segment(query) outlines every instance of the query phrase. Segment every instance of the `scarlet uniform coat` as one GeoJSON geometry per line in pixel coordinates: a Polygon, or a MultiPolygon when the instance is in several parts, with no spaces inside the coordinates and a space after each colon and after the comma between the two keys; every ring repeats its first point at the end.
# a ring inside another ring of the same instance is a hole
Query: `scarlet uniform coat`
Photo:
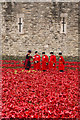
{"type": "Polygon", "coordinates": [[[39,70],[40,68],[40,55],[34,55],[33,60],[34,64],[34,68],[35,70],[39,70]],[[36,64],[36,62],[37,62],[37,63],[36,64]]]}
{"type": "Polygon", "coordinates": [[[64,70],[64,66],[65,62],[63,57],[61,56],[60,55],[59,62],[59,70],[64,70]]]}
{"type": "Polygon", "coordinates": [[[49,66],[45,64],[48,63],[48,57],[49,56],[45,55],[43,56],[42,57],[42,70],[46,70],[48,67],[49,66]]]}
{"type": "Polygon", "coordinates": [[[51,55],[50,58],[49,65],[49,69],[50,69],[54,68],[55,70],[56,66],[56,56],[55,55],[51,55]]]}
{"type": "Polygon", "coordinates": [[[26,70],[27,68],[30,69],[31,68],[31,64],[30,59],[33,57],[31,56],[28,54],[27,53],[25,62],[24,65],[26,70]]]}

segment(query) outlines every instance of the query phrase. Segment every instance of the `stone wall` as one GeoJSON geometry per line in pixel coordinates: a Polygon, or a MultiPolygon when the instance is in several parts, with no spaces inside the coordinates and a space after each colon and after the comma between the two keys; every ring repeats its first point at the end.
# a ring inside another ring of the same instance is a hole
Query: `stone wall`
{"type": "Polygon", "coordinates": [[[34,54],[35,50],[38,50],[40,55],[43,52],[41,51],[45,51],[48,56],[50,52],[51,51],[55,51],[53,52],[57,55],[59,51],[62,51],[64,56],[78,56],[78,11],[78,3],[66,3],[68,2],[62,3],[56,3],[54,2],[52,3],[47,2],[43,3],[45,2],[38,3],[40,2],[27,3],[29,2],[24,3],[20,3],[18,2],[13,5],[10,3],[2,3],[2,11],[3,19],[2,26],[3,24],[2,31],[2,49],[3,55],[12,55],[23,56],[28,52],[26,51],[30,49],[32,50],[32,54],[34,54]],[[67,19],[66,17],[67,23],[67,32],[66,34],[62,33],[60,33],[61,25],[61,13],[67,13],[67,19]],[[24,25],[23,28],[23,33],[21,34],[18,33],[18,27],[17,18],[17,14],[22,14],[24,15],[23,20],[24,25]]]}

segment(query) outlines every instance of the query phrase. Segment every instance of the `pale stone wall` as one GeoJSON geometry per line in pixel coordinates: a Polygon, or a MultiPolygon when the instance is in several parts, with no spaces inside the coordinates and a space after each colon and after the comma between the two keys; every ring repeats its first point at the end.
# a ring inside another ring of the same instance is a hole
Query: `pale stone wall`
{"type": "Polygon", "coordinates": [[[42,51],[45,51],[48,56],[50,52],[51,51],[55,51],[53,52],[57,55],[59,51],[62,51],[64,56],[78,56],[78,11],[78,3],[54,3],[46,3],[48,2],[42,3],[43,2],[39,3],[40,2],[31,3],[26,2],[26,3],[15,3],[13,7],[11,3],[7,3],[5,7],[3,2],[2,4],[3,12],[2,11],[3,19],[2,26],[3,24],[2,33],[2,45],[3,55],[12,55],[23,56],[28,52],[26,51],[30,49],[32,50],[32,54],[34,54],[35,50],[38,50],[41,55],[42,51]],[[67,13],[67,19],[66,17],[67,25],[67,33],[65,34],[60,33],[61,27],[61,23],[60,25],[61,19],[60,17],[61,13],[67,13]],[[23,20],[24,24],[23,29],[23,34],[19,34],[18,32],[17,15],[18,14],[22,14],[24,15],[23,20]]]}

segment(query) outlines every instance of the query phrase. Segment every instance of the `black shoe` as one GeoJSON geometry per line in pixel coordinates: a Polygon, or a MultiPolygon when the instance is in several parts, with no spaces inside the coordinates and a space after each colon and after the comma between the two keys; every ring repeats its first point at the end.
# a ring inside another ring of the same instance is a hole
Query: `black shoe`
{"type": "Polygon", "coordinates": [[[47,70],[42,70],[45,72],[47,70]]]}
{"type": "Polygon", "coordinates": [[[29,68],[25,68],[25,70],[29,70],[29,68]]]}
{"type": "Polygon", "coordinates": [[[60,72],[65,72],[62,70],[60,70],[60,72]]]}

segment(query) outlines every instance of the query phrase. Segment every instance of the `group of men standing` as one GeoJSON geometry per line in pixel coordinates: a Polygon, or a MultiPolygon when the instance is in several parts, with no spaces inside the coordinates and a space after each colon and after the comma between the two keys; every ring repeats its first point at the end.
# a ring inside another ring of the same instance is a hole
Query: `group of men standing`
{"type": "MultiPolygon", "coordinates": [[[[37,70],[43,69],[41,70],[46,71],[48,69],[54,69],[55,71],[56,67],[56,57],[53,52],[50,52],[50,61],[47,55],[46,56],[45,52],[42,52],[42,60],[41,62],[41,58],[39,54],[38,55],[38,51],[35,51],[35,55],[33,56],[34,57],[30,56],[31,52],[31,50],[28,50],[28,54],[26,55],[26,59],[24,65],[26,70],[29,70],[31,67],[31,61],[30,61],[32,57],[33,59],[34,69],[37,70]]],[[[64,66],[65,62],[61,52],[59,54],[59,71],[62,72],[64,71],[64,66]]]]}

